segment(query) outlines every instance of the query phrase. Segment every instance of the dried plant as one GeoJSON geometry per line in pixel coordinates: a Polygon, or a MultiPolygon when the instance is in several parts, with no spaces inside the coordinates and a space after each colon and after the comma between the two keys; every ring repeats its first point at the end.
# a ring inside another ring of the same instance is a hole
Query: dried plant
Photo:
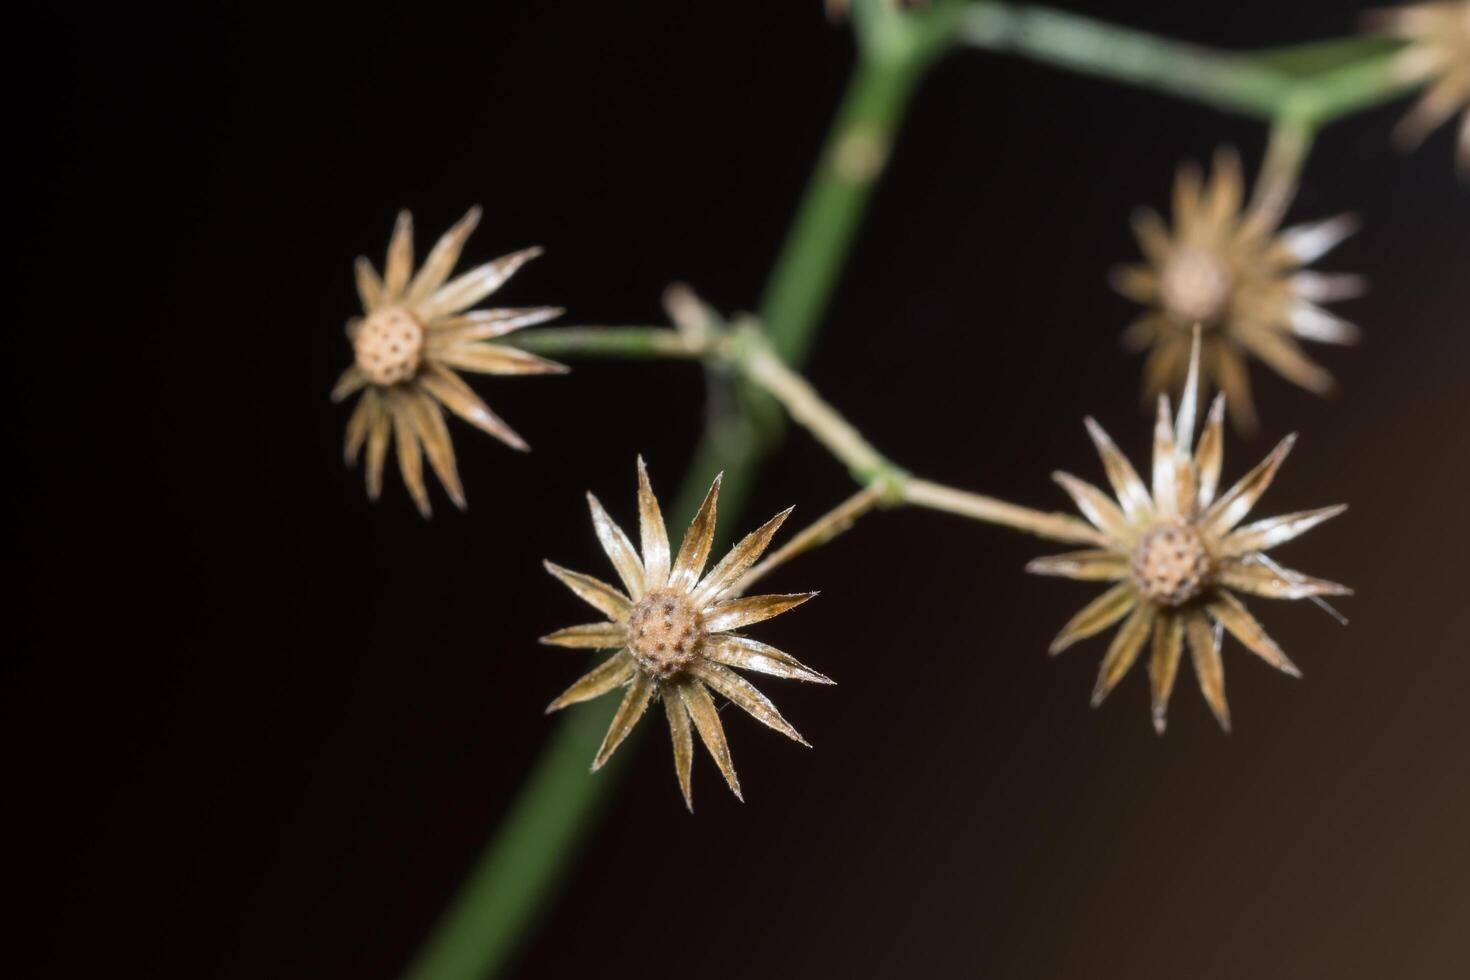
{"type": "Polygon", "coordinates": [[[560,373],[565,367],[518,349],[486,341],[556,317],[563,311],[553,307],[471,310],[495,291],[527,261],[540,254],[540,248],[525,249],[484,264],[446,282],[482,212],[476,206],[438,240],[417,273],[413,274],[413,222],[408,210],[399,213],[381,278],[366,257],[357,259],[356,282],[364,316],[350,320],[346,331],[354,349],[354,363],[343,372],[331,394],[335,402],[362,391],[348,423],[344,455],[349,467],[366,446],[366,482],[369,499],[379,499],[383,466],[390,440],[395,442],[402,478],[422,516],[432,513],[421,467],[424,455],[456,506],[466,507],[452,444],[441,406],[515,449],[526,450],[528,445],[482,401],[454,369],[495,375],[560,373]]]}
{"type": "Polygon", "coordinates": [[[785,678],[828,684],[833,683],[780,650],[735,632],[799,606],[817,593],[740,597],[741,576],[764,552],[791,511],[781,512],[735,545],[707,574],[703,573],[714,539],[720,477],[715,478],[673,561],[662,514],[640,456],[638,463],[641,554],[590,492],[588,499],[595,531],[625,590],[547,562],[547,569],[580,598],[607,617],[607,621],[570,627],[544,637],[542,643],[569,648],[614,649],[618,652],[576,682],[548,706],[549,713],[621,688],[627,691],[592,763],[593,771],[602,768],[654,700],[663,702],[673,741],[675,771],[687,806],[691,809],[692,723],[735,796],[743,799],[722,725],[710,691],[720,694],[764,724],[802,744],[809,745],[781,715],[769,699],[735,671],[735,667],[785,678]]]}
{"type": "Polygon", "coordinates": [[[1239,526],[1269,486],[1296,439],[1289,435],[1260,463],[1223,494],[1217,495],[1222,464],[1224,393],[1216,398],[1195,449],[1191,452],[1198,401],[1198,341],[1176,420],[1171,420],[1168,396],[1159,395],[1150,489],[1102,428],[1091,418],[1085,420],[1117,502],[1095,486],[1062,471],[1054,475],[1096,530],[1096,548],[1034,560],[1027,569],[1039,574],[1117,583],[1068,621],[1050,647],[1053,655],[1123,620],[1101,664],[1091,700],[1096,707],[1131,668],[1151,635],[1149,670],[1154,728],[1163,733],[1167,710],[1186,638],[1200,689],[1223,729],[1230,728],[1218,639],[1213,621],[1271,666],[1297,677],[1300,672],[1233,593],[1238,592],[1279,599],[1351,594],[1346,587],[1279,567],[1263,554],[1345,510],[1344,504],[1270,518],[1239,526]]]}
{"type": "Polygon", "coordinates": [[[1293,383],[1323,395],[1333,387],[1330,374],[1303,354],[1298,339],[1344,344],[1357,340],[1358,329],[1317,304],[1358,295],[1364,286],[1359,276],[1311,272],[1302,268],[1332,249],[1354,230],[1355,220],[1347,215],[1277,231],[1274,207],[1245,207],[1241,164],[1234,149],[1218,151],[1211,179],[1204,181],[1198,168],[1188,163],[1179,169],[1174,186],[1172,230],[1153,209],[1141,208],[1134,216],[1134,229],[1146,262],[1114,269],[1111,282],[1122,295],[1150,307],[1122,335],[1125,348],[1150,351],[1144,369],[1144,396],[1151,401],[1162,392],[1178,389],[1186,375],[1193,327],[1202,324],[1204,371],[1229,398],[1232,419],[1248,431],[1257,425],[1245,360],[1253,356],[1293,383]]]}
{"type": "Polygon", "coordinates": [[[1429,133],[1441,125],[1457,112],[1462,112],[1457,138],[1457,160],[1462,174],[1470,177],[1470,0],[1419,3],[1377,12],[1370,20],[1380,31],[1410,42],[1397,56],[1392,67],[1398,78],[1413,84],[1431,83],[1423,96],[1396,130],[1396,137],[1408,148],[1417,147],[1429,133]]]}
{"type": "Polygon", "coordinates": [[[558,313],[553,308],[467,312],[536,251],[519,252],[444,284],[478,211],[451,230],[411,278],[411,225],[401,217],[382,280],[364,259],[357,276],[366,318],[350,327],[356,362],[343,376],[335,397],[363,389],[348,431],[348,460],[367,446],[369,496],[377,497],[389,436],[397,439],[404,480],[425,514],[420,445],[456,503],[463,503],[439,403],[513,446],[524,447],[450,369],[520,374],[561,369],[543,356],[675,357],[701,361],[717,394],[686,490],[690,512],[718,463],[745,484],[769,445],[773,404],[846,467],[859,489],[756,565],[789,511],[767,521],[706,574],[721,480],[710,486],[676,557],[670,551],[663,516],[639,460],[640,551],[589,494],[594,528],[624,588],[547,563],[548,570],[606,618],[545,636],[549,645],[614,652],[549,705],[550,712],[621,689],[622,700],[598,747],[565,721],[458,904],[429,944],[413,975],[467,977],[502,963],[590,812],[601,780],[570,778],[590,757],[601,768],[655,701],[666,708],[679,786],[690,808],[693,731],[699,733],[735,795],[741,794],[713,695],[720,695],[794,741],[806,742],[737,670],[830,684],[789,655],[736,632],[804,602],[811,594],[743,597],[753,582],[881,509],[922,506],[1084,548],[1031,562],[1032,572],[1113,583],[1062,630],[1053,653],[1121,622],[1099,671],[1093,701],[1102,701],[1150,643],[1151,714],[1160,733],[1186,644],[1204,696],[1222,727],[1230,727],[1219,644],[1226,631],[1269,664],[1292,675],[1298,671],[1236,595],[1293,599],[1347,594],[1345,587],[1277,566],[1265,553],[1343,511],[1340,505],[1243,524],[1293,445],[1290,436],[1231,488],[1219,494],[1225,411],[1247,428],[1255,423],[1246,364],[1254,357],[1305,389],[1326,392],[1332,379],[1302,352],[1300,340],[1350,343],[1357,330],[1319,305],[1359,293],[1359,278],[1305,269],[1352,231],[1351,218],[1278,229],[1320,127],[1434,81],[1403,130],[1417,139],[1467,101],[1465,4],[1422,4],[1392,14],[1386,28],[1411,44],[1365,39],[1260,52],[1217,52],[1035,6],[968,0],[908,4],[855,0],[851,6],[857,68],[759,312],[725,321],[686,290],[671,290],[669,308],[676,327],[562,328],[516,335],[513,348],[483,342],[558,313]],[[1265,121],[1271,130],[1251,200],[1234,150],[1220,151],[1210,180],[1187,164],[1175,179],[1172,229],[1150,210],[1134,222],[1146,261],[1114,273],[1117,289],[1150,309],[1124,335],[1129,346],[1149,350],[1144,386],[1157,400],[1153,461],[1147,484],[1092,419],[1087,422],[1116,498],[1068,474],[1056,474],[1085,517],[1043,512],[921,478],[886,456],[817,391],[799,370],[872,188],[882,174],[916,83],[942,54],[960,48],[1003,52],[1149,88],[1265,121]],[[1221,391],[1194,442],[1203,375],[1221,391]],[[1166,392],[1183,385],[1177,417],[1166,392]]]}

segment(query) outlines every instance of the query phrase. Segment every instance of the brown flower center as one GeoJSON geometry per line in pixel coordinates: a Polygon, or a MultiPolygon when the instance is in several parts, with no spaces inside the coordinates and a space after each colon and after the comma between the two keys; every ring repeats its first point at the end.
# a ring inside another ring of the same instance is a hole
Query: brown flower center
{"type": "Polygon", "coordinates": [[[685,594],[667,589],[660,589],[649,593],[636,605],[629,617],[627,630],[628,648],[644,671],[659,679],[668,679],[682,670],[695,658],[703,635],[703,622],[699,612],[685,594]]]}
{"type": "Polygon", "coordinates": [[[1132,576],[1141,593],[1151,601],[1172,607],[1182,605],[1198,597],[1209,585],[1213,571],[1213,561],[1201,537],[1191,526],[1172,523],[1161,523],[1152,527],[1143,535],[1136,548],[1131,563],[1132,576]]]}
{"type": "Polygon", "coordinates": [[[1213,324],[1225,313],[1233,287],[1233,275],[1228,263],[1214,252],[1197,246],[1185,245],[1174,251],[1165,264],[1162,272],[1160,288],[1163,303],[1167,311],[1187,323],[1213,324]]]}
{"type": "Polygon", "coordinates": [[[385,386],[400,383],[413,377],[418,370],[424,343],[424,329],[414,316],[400,307],[388,307],[372,312],[361,325],[353,341],[357,366],[373,384],[385,386]]]}

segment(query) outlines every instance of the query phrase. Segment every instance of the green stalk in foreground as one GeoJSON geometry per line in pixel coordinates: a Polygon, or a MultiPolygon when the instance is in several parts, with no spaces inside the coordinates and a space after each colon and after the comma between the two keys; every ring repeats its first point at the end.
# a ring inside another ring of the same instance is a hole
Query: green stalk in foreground
{"type": "MultiPolygon", "coordinates": [[[[577,853],[596,812],[616,782],[621,766],[617,761],[594,776],[587,774],[615,705],[581,706],[560,721],[499,828],[406,975],[409,980],[475,980],[494,975],[516,950],[577,853]]],[[[864,147],[888,147],[916,80],[941,47],[937,42],[885,48],[870,41],[863,48],[837,120],[770,284],[768,307],[780,317],[772,322],[773,335],[781,338],[783,354],[800,362],[884,161],[882,154],[859,160],[864,147]]],[[[721,415],[710,418],[671,517],[672,526],[687,525],[714,472],[723,468],[722,516],[735,516],[758,468],[769,437],[745,419],[721,415]]],[[[881,13],[868,13],[867,20],[911,30],[881,13]]]]}

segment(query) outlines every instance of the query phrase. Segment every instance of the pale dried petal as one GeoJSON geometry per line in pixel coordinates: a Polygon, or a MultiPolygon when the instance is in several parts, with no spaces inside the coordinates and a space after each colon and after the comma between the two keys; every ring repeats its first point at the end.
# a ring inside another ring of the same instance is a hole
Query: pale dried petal
{"type": "Polygon", "coordinates": [[[566,366],[514,348],[488,343],[464,343],[438,349],[435,356],[438,361],[449,366],[480,373],[497,375],[556,374],[565,373],[569,370],[566,366]]]}
{"type": "Polygon", "coordinates": [[[366,257],[357,257],[354,268],[357,292],[364,312],[370,313],[381,304],[383,284],[372,264],[366,257]]]}
{"type": "Polygon", "coordinates": [[[1288,324],[1293,334],[1304,339],[1325,343],[1342,344],[1352,344],[1361,340],[1361,331],[1353,324],[1336,316],[1308,301],[1300,300],[1291,306],[1288,316],[1288,324]]]}
{"type": "Polygon", "coordinates": [[[811,745],[780,714],[772,702],[749,682],[728,668],[718,663],[707,661],[697,661],[689,666],[689,672],[762,723],[807,747],[811,745]]]}
{"type": "Polygon", "coordinates": [[[1404,149],[1412,149],[1421,143],[1428,134],[1448,120],[1458,110],[1466,105],[1468,84],[1455,71],[1451,71],[1434,83],[1395,128],[1394,137],[1404,149]]]}
{"type": "Polygon", "coordinates": [[[1263,597],[1292,600],[1325,595],[1350,595],[1352,590],[1340,584],[1307,576],[1295,571],[1254,561],[1232,559],[1221,562],[1217,570],[1217,582],[1228,588],[1263,597]]]}
{"type": "Polygon", "coordinates": [[[1290,288],[1295,295],[1310,303],[1323,303],[1355,298],[1363,295],[1367,288],[1367,283],[1363,276],[1351,274],[1332,274],[1309,271],[1299,271],[1290,278],[1290,288]]]}
{"type": "Polygon", "coordinates": [[[468,309],[494,292],[526,262],[542,254],[542,248],[532,247],[505,256],[470,270],[450,282],[416,307],[416,311],[422,320],[431,321],[468,309]]]}
{"type": "Polygon", "coordinates": [[[1202,220],[1217,234],[1223,233],[1240,210],[1243,195],[1244,183],[1239,155],[1232,147],[1222,147],[1215,153],[1213,173],[1203,201],[1202,220]]]}
{"type": "MultiPolygon", "coordinates": [[[[1189,449],[1193,442],[1200,395],[1200,374],[1201,330],[1197,324],[1193,331],[1185,385],[1180,397],[1174,429],[1174,438],[1179,458],[1187,460],[1189,449]]],[[[1180,503],[1193,499],[1193,489],[1191,485],[1189,497],[1179,496],[1180,503]]]]}
{"type": "Polygon", "coordinates": [[[1109,282],[1115,291],[1126,298],[1142,304],[1151,304],[1159,297],[1159,283],[1158,274],[1149,265],[1127,265],[1114,267],[1109,274],[1109,282]]]}
{"type": "Polygon", "coordinates": [[[413,223],[411,213],[406,210],[399,212],[387,255],[381,304],[388,305],[397,302],[401,297],[409,279],[413,262],[413,223]]]}
{"type": "Polygon", "coordinates": [[[1207,611],[1241,643],[1272,666],[1294,677],[1300,677],[1301,673],[1243,605],[1229,592],[1223,590],[1216,592],[1216,597],[1206,604],[1207,611]]]}
{"type": "Polygon", "coordinates": [[[664,689],[662,695],[671,735],[677,778],[688,809],[692,814],[692,759],[693,755],[692,732],[688,710],[682,699],[674,689],[664,689]]]}
{"type": "Polygon", "coordinates": [[[1202,517],[1201,524],[1206,534],[1212,538],[1220,538],[1237,525],[1251,510],[1272,482],[1279,468],[1294,444],[1296,436],[1292,433],[1279,442],[1269,455],[1220,498],[1212,504],[1202,517]]]}
{"type": "Polygon", "coordinates": [[[590,671],[573,684],[547,707],[546,713],[552,713],[574,704],[593,699],[625,685],[632,680],[636,672],[636,666],[632,657],[625,652],[620,652],[590,671]]]}
{"type": "Polygon", "coordinates": [[[1150,352],[1144,366],[1144,388],[1147,398],[1153,398],[1170,390],[1183,373],[1188,353],[1188,345],[1177,327],[1171,324],[1164,338],[1158,341],[1150,352]]]}
{"type": "Polygon", "coordinates": [[[1172,422],[1170,418],[1168,398],[1162,395],[1158,398],[1153,450],[1152,489],[1155,508],[1159,516],[1164,519],[1177,518],[1180,514],[1177,492],[1177,468],[1178,460],[1172,422]]]}
{"type": "Polygon", "coordinates": [[[787,508],[733,546],[727,554],[704,578],[693,593],[693,602],[697,608],[704,609],[720,599],[739,578],[767,549],[774,535],[794,508],[787,508]]]}
{"type": "Polygon", "coordinates": [[[1291,382],[1318,394],[1325,395],[1332,390],[1334,383],[1330,373],[1310,359],[1289,336],[1263,329],[1241,331],[1240,336],[1241,342],[1264,363],[1291,382]]]}
{"type": "Polygon", "coordinates": [[[1137,524],[1147,522],[1153,516],[1153,503],[1146,486],[1132,465],[1098,423],[1090,416],[1083,421],[1102,461],[1111,486],[1129,521],[1137,524]]]}
{"type": "Polygon", "coordinates": [[[1035,559],[1028,563],[1025,570],[1037,574],[1058,576],[1079,580],[1119,581],[1129,576],[1129,560],[1127,556],[1104,550],[1083,550],[1035,559]]]}
{"type": "Polygon", "coordinates": [[[1249,434],[1256,430],[1257,424],[1250,384],[1244,360],[1234,348],[1227,344],[1217,345],[1217,355],[1215,365],[1215,379],[1221,390],[1226,397],[1231,417],[1239,431],[1249,434]]]}
{"type": "Polygon", "coordinates": [[[568,570],[549,561],[542,562],[547,571],[557,578],[580,598],[613,620],[623,621],[634,605],[631,600],[612,586],[593,577],[568,570]]]}
{"type": "Polygon", "coordinates": [[[717,604],[706,613],[705,626],[707,633],[718,633],[741,628],[770,619],[804,603],[819,593],[813,592],[807,593],[745,597],[717,604]]]}
{"type": "Polygon", "coordinates": [[[1310,263],[1328,252],[1356,231],[1359,225],[1357,218],[1349,213],[1335,217],[1286,229],[1280,233],[1279,242],[1294,259],[1302,264],[1310,263]]]}
{"type": "Polygon", "coordinates": [[[383,469],[391,434],[392,421],[386,408],[379,401],[369,428],[366,443],[365,474],[367,493],[370,500],[376,501],[381,494],[383,469]]]}
{"type": "Polygon", "coordinates": [[[421,390],[416,387],[402,390],[399,395],[406,403],[408,416],[423,447],[430,464],[444,489],[458,508],[465,509],[467,505],[458,473],[453,446],[442,412],[438,405],[421,390]]]}
{"type": "Polygon", "coordinates": [[[428,323],[427,349],[431,352],[464,342],[498,338],[526,327],[546,322],[559,316],[566,311],[559,307],[541,307],[537,308],[502,308],[472,311],[428,323]]]}
{"type": "Polygon", "coordinates": [[[642,716],[651,700],[656,688],[652,679],[643,673],[634,671],[632,682],[610,725],[591,768],[594,773],[607,762],[642,716]]]}
{"type": "Polygon", "coordinates": [[[707,659],[733,667],[784,678],[826,684],[834,684],[832,680],[802,664],[786,652],[747,637],[731,635],[708,637],[703,648],[703,654],[707,659]]]}
{"type": "Polygon", "coordinates": [[[711,549],[716,522],[718,493],[723,474],[717,474],[703,502],[685,534],[669,579],[669,587],[677,591],[690,592],[700,578],[711,549]]]}
{"type": "Polygon", "coordinates": [[[472,206],[467,213],[436,242],[411,284],[404,299],[405,304],[411,307],[416,306],[435,292],[445,281],[458,260],[465,243],[479,222],[481,211],[480,206],[472,206]]]}
{"type": "Polygon", "coordinates": [[[1160,735],[1165,731],[1168,705],[1175,682],[1182,653],[1184,630],[1184,620],[1179,614],[1165,613],[1157,616],[1154,625],[1153,647],[1149,668],[1153,726],[1160,735]]]}
{"type": "Polygon", "coordinates": [[[610,649],[624,646],[627,636],[627,630],[623,624],[612,622],[601,622],[574,626],[558,630],[540,639],[541,644],[576,649],[610,649]]]}
{"type": "Polygon", "coordinates": [[[448,369],[430,363],[418,376],[417,383],[422,389],[464,420],[500,440],[513,448],[524,451],[529,449],[525,441],[488,408],[488,407],[462,379],[448,369]]]}
{"type": "Polygon", "coordinates": [[[1172,212],[1174,227],[1186,238],[1194,232],[1202,197],[1202,178],[1200,168],[1192,162],[1186,162],[1178,168],[1173,191],[1173,208],[1172,212]]]}
{"type": "Polygon", "coordinates": [[[354,364],[346,369],[335,384],[331,393],[331,402],[340,403],[352,394],[366,386],[368,382],[366,375],[354,364]]]}
{"type": "Polygon", "coordinates": [[[1127,351],[1136,353],[1150,348],[1163,336],[1175,329],[1166,317],[1156,311],[1151,311],[1138,317],[1128,325],[1120,336],[1120,345],[1127,351]]]}
{"type": "Polygon", "coordinates": [[[1166,226],[1160,215],[1151,208],[1142,207],[1135,210],[1131,217],[1132,226],[1141,249],[1147,259],[1156,266],[1160,266],[1167,260],[1174,249],[1166,226]]]}
{"type": "Polygon", "coordinates": [[[1207,618],[1199,612],[1187,613],[1186,628],[1193,665],[1200,689],[1210,708],[1224,731],[1230,732],[1230,716],[1224,688],[1223,664],[1213,630],[1207,618]]]}
{"type": "Polygon", "coordinates": [[[1132,582],[1123,582],[1104,593],[1081,610],[1064,626],[1049,648],[1051,654],[1056,655],[1075,643],[1102,631],[1120,619],[1139,604],[1139,596],[1132,582]]]}
{"type": "Polygon", "coordinates": [[[1115,502],[1098,488],[1063,471],[1057,471],[1052,474],[1053,479],[1065,489],[1072,498],[1081,513],[1094,525],[1112,540],[1123,542],[1132,541],[1136,530],[1115,502]]]}
{"type": "Polygon", "coordinates": [[[645,569],[645,584],[649,590],[662,588],[667,584],[670,568],[670,547],[661,509],[651,487],[643,457],[638,456],[639,491],[639,518],[641,551],[645,569]]]}
{"type": "Polygon", "coordinates": [[[628,536],[611,518],[594,495],[589,492],[587,498],[594,526],[598,539],[631,597],[635,601],[641,598],[646,592],[643,566],[628,536]]]}
{"type": "Polygon", "coordinates": [[[431,516],[431,509],[422,473],[422,459],[420,445],[406,403],[396,393],[390,398],[389,406],[393,421],[394,438],[400,470],[405,484],[421,515],[426,518],[431,516]]]}
{"type": "Polygon", "coordinates": [[[1101,703],[1133,665],[1149,634],[1155,614],[1155,608],[1150,602],[1137,603],[1132,613],[1116,633],[1100,666],[1091,699],[1094,708],[1101,703]]]}
{"type": "Polygon", "coordinates": [[[1223,460],[1223,421],[1225,409],[1225,396],[1221,393],[1213,402],[1195,452],[1195,465],[1197,477],[1197,509],[1207,508],[1214,500],[1217,491],[1223,460]]]}
{"type": "Polygon", "coordinates": [[[1346,503],[1262,520],[1234,530],[1221,542],[1217,551],[1221,558],[1236,557],[1247,553],[1265,551],[1295,538],[1321,523],[1342,513],[1347,509],[1346,503]]]}
{"type": "Polygon", "coordinates": [[[703,684],[696,681],[687,681],[677,686],[677,690],[707,749],[719,768],[734,795],[743,801],[724,731],[714,704],[703,684]]]}
{"type": "Polygon", "coordinates": [[[369,428],[377,410],[377,394],[367,390],[359,399],[348,421],[344,443],[344,461],[349,468],[354,465],[368,434],[369,428]]]}

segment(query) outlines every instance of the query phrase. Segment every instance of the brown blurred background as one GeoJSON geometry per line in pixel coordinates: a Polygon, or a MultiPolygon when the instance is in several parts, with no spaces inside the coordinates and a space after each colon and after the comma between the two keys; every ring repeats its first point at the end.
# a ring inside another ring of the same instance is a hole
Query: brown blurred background
{"type": "MultiPolygon", "coordinates": [[[[660,290],[681,278],[726,310],[754,307],[850,66],[849,38],[811,3],[485,4],[474,10],[365,4],[330,24],[234,3],[187,15],[62,12],[25,26],[49,66],[16,96],[26,137],[21,294],[41,307],[12,326],[7,386],[21,465],[8,485],[25,588],[4,684],[22,849],[44,863],[31,938],[52,976],[391,977],[404,965],[481,849],[552,725],[540,712],[583,663],[534,639],[583,613],[538,567],[542,557],[605,574],[580,494],[593,488],[621,520],[632,520],[636,452],[671,498],[701,425],[702,379],[690,365],[580,363],[572,376],[476,385],[537,450],[525,458],[455,425],[471,510],[419,520],[394,473],[376,507],[338,458],[346,412],[325,395],[350,354],[340,326],[353,311],[352,257],[382,254],[397,207],[414,208],[421,247],[476,201],[487,214],[466,255],[477,261],[536,242],[548,250],[498,297],[510,305],[565,304],[569,323],[658,323],[660,290]]],[[[1283,563],[1354,585],[1345,629],[1307,603],[1252,603],[1306,677],[1281,677],[1227,640],[1226,671],[1236,733],[1222,736],[1185,675],[1163,739],[1149,725],[1145,682],[1132,675],[1100,711],[1086,706],[1102,640],[1048,659],[1047,641],[1095,589],[1021,571],[1046,546],[1007,531],[929,513],[887,512],[771,580],[823,595],[761,633],[839,681],[834,690],[771,681],[764,687],[817,748],[808,753],[733,712],[725,715],[749,803],[730,799],[706,757],[695,763],[696,815],[683,812],[663,731],[651,725],[581,859],[517,964],[527,978],[636,970],[647,976],[1452,978],[1470,975],[1466,611],[1470,190],[1454,178],[1448,130],[1407,159],[1387,146],[1398,104],[1331,127],[1317,145],[1292,219],[1357,211],[1365,228],[1319,266],[1369,275],[1372,293],[1339,308],[1367,333],[1360,349],[1316,349],[1342,386],[1324,401],[1256,371],[1263,435],[1226,442],[1226,479],[1237,477],[1288,430],[1302,439],[1261,508],[1263,515],[1348,500],[1350,512],[1281,551],[1283,563]]],[[[878,445],[919,473],[1045,509],[1066,507],[1051,470],[1102,478],[1080,420],[1093,413],[1136,460],[1148,447],[1137,362],[1116,346],[1133,309],[1105,286],[1106,268],[1136,254],[1126,218],[1140,202],[1164,207],[1176,162],[1230,142],[1258,162],[1263,127],[1180,102],[991,55],[954,54],[923,85],[816,346],[809,376],[878,445]]],[[[1354,31],[1351,4],[1172,4],[1137,0],[1073,8],[1208,44],[1260,47],[1354,31]]],[[[796,430],[766,468],[740,529],[792,503],[800,524],[852,491],[843,471],[796,430]]]]}

